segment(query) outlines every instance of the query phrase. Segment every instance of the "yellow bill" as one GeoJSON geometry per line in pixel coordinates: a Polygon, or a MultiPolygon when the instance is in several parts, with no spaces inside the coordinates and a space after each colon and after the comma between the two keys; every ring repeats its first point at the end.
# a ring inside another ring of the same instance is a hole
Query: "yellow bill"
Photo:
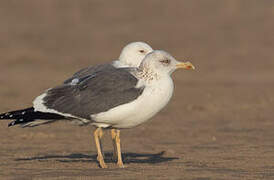
{"type": "Polygon", "coordinates": [[[177,69],[181,68],[184,69],[193,69],[194,71],[195,68],[193,64],[189,62],[179,62],[176,66],[177,69]]]}

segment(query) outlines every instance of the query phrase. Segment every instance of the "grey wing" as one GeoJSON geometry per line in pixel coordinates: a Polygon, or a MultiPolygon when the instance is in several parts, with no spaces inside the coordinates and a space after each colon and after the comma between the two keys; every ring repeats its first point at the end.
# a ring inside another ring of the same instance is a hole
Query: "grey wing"
{"type": "Polygon", "coordinates": [[[64,84],[68,84],[76,82],[80,79],[87,76],[92,75],[103,70],[111,69],[115,67],[110,63],[106,64],[104,64],[93,66],[91,66],[84,68],[73,74],[73,76],[68,79],[64,81],[64,84]]]}
{"type": "Polygon", "coordinates": [[[127,69],[113,69],[109,71],[104,71],[100,72],[95,75],[84,78],[76,85],[64,84],[58,87],[48,90],[46,95],[43,99],[44,104],[47,108],[52,109],[61,113],[66,113],[78,117],[86,119],[91,119],[90,115],[95,114],[106,111],[119,105],[125,104],[130,102],[136,99],[143,92],[143,88],[135,88],[138,81],[127,69]]]}

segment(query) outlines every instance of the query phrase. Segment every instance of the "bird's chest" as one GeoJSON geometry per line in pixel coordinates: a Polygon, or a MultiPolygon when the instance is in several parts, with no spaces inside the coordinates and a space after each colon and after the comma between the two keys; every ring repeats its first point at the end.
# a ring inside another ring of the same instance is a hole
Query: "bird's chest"
{"type": "Polygon", "coordinates": [[[163,82],[163,85],[159,84],[159,86],[153,87],[148,87],[145,89],[142,97],[140,97],[141,101],[138,102],[140,102],[138,105],[140,109],[140,111],[146,114],[155,113],[156,113],[160,110],[165,106],[166,106],[170,99],[173,93],[173,85],[172,81],[167,81],[169,82],[163,82]]]}
{"type": "Polygon", "coordinates": [[[149,86],[144,89],[143,97],[142,95],[140,98],[140,100],[137,108],[138,108],[140,113],[144,113],[144,116],[152,116],[156,113],[160,111],[162,108],[166,106],[170,99],[173,93],[173,82],[171,81],[164,81],[155,86],[149,86]]]}
{"type": "Polygon", "coordinates": [[[146,86],[141,96],[135,101],[131,103],[127,107],[128,109],[124,111],[124,114],[120,116],[120,120],[117,119],[117,125],[115,125],[119,128],[128,128],[136,126],[143,123],[151,118],[162,109],[166,106],[169,101],[170,100],[173,93],[173,82],[171,81],[165,81],[161,82],[158,82],[157,85],[146,86]]]}

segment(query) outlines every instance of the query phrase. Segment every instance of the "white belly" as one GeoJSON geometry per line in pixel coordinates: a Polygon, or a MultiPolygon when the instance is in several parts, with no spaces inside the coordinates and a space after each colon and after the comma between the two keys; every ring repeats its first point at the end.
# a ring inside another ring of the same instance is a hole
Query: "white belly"
{"type": "Polygon", "coordinates": [[[148,120],[158,112],[164,107],[166,106],[170,99],[173,93],[173,82],[171,78],[167,78],[157,82],[157,86],[146,86],[141,96],[138,97],[135,101],[122,105],[116,107],[108,111],[104,112],[94,115],[92,115],[91,118],[97,122],[92,124],[101,127],[106,127],[110,126],[118,128],[130,128],[138,125],[148,120]]]}

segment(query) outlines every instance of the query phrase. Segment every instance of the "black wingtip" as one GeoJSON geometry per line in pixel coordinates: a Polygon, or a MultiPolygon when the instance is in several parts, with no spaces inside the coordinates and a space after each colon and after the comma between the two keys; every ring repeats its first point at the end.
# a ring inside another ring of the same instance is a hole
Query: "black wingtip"
{"type": "Polygon", "coordinates": [[[16,121],[13,121],[9,123],[8,126],[9,127],[14,126],[16,123],[16,121]]]}
{"type": "Polygon", "coordinates": [[[8,119],[10,115],[10,113],[8,112],[4,113],[1,113],[0,115],[0,119],[8,119]]]}

